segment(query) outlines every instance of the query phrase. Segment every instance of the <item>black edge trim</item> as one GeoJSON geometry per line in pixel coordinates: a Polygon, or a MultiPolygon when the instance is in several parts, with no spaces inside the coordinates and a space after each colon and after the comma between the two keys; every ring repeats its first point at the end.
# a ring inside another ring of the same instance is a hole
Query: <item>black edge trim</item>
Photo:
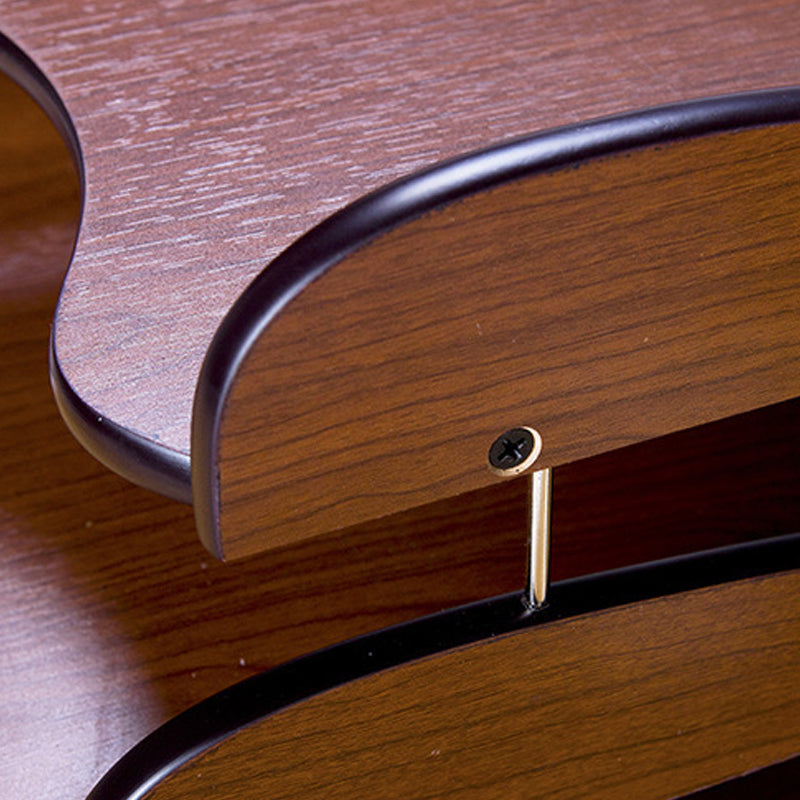
{"type": "MultiPolygon", "coordinates": [[[[190,456],[163,446],[117,424],[99,414],[81,399],[68,382],[59,365],[55,350],[54,327],[50,337],[50,381],[58,409],[69,430],[85,449],[103,464],[129,481],[174,499],[191,504],[190,456]]],[[[44,74],[25,52],[4,35],[0,33],[0,69],[29,93],[43,109],[67,144],[81,182],[81,199],[85,197],[85,169],[78,136],[69,113],[54,87],[44,74]]]]}
{"type": "Polygon", "coordinates": [[[197,528],[205,547],[223,558],[218,526],[219,498],[217,448],[222,411],[237,371],[251,346],[275,317],[302,290],[348,254],[380,234],[429,211],[466,196],[533,173],[557,169],[592,158],[681,139],[751,127],[800,120],[800,88],[794,87],[730,95],[664,106],[555,129],[456,158],[400,180],[361,199],[321,223],[289,247],[253,280],[224,318],[213,339],[203,365],[195,394],[192,430],[192,481],[197,528]]]}
{"type": "Polygon", "coordinates": [[[761,800],[795,800],[797,792],[796,788],[800,783],[800,755],[796,755],[783,761],[734,777],[719,784],[703,788],[684,796],[683,800],[750,800],[755,797],[761,800]]]}
{"type": "Polygon", "coordinates": [[[125,479],[150,490],[187,504],[192,504],[189,455],[155,444],[150,440],[118,425],[111,420],[102,416],[80,398],[66,379],[54,354],[53,338],[51,333],[49,360],[51,387],[61,416],[71,433],[88,452],[105,466],[125,479]]]}
{"type": "Polygon", "coordinates": [[[0,70],[27,91],[42,108],[67,144],[82,183],[84,179],[84,163],[77,134],[69,112],[51,83],[31,58],[7,37],[0,32],[0,70]]]}
{"type": "Polygon", "coordinates": [[[524,606],[522,594],[511,594],[472,604],[366,635],[289,662],[241,682],[200,703],[160,727],[126,754],[93,789],[87,800],[139,800],[161,780],[204,751],[243,728],[297,702],[365,676],[489,638],[589,613],[747,578],[800,568],[800,533],[684,556],[556,583],[551,588],[548,606],[534,613],[524,606]]]}

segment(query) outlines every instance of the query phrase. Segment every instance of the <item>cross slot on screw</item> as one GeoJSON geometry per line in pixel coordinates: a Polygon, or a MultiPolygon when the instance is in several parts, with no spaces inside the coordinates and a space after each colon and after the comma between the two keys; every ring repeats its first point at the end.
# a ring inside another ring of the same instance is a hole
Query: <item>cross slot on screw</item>
{"type": "Polygon", "coordinates": [[[497,474],[503,476],[509,476],[519,474],[531,466],[538,456],[541,450],[541,438],[537,431],[526,426],[509,430],[496,439],[490,448],[488,457],[490,469],[497,474]]]}

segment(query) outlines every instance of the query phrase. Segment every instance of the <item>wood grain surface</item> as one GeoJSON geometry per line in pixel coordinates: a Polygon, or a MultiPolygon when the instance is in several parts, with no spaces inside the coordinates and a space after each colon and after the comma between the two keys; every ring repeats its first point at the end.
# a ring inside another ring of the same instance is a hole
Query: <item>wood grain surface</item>
{"type": "Polygon", "coordinates": [[[147,795],[154,800],[177,800],[188,796],[221,800],[248,797],[291,798],[510,798],[670,798],[797,754],[800,737],[800,690],[796,681],[800,660],[800,574],[794,572],[640,603],[500,637],[354,681],[282,710],[242,730],[180,769],[147,795]]]}
{"type": "Polygon", "coordinates": [[[534,469],[555,466],[800,395],[800,163],[799,124],[792,124],[699,137],[588,161],[579,167],[535,174],[458,200],[378,236],[336,264],[292,301],[254,342],[238,370],[221,410],[217,466],[220,555],[235,558],[503,481],[488,468],[487,452],[496,438],[511,428],[528,425],[539,431],[544,445],[534,469]]]}
{"type": "Polygon", "coordinates": [[[87,194],[80,236],[55,325],[58,360],[77,393],[102,416],[169,448],[188,454],[192,397],[202,359],[221,317],[256,272],[297,237],[333,211],[390,180],[447,157],[524,134],[611,113],[702,96],[800,83],[796,1],[792,0],[679,0],[630,3],[427,1],[253,3],[246,0],[141,3],[136,0],[18,0],[4,4],[1,28],[40,65],[68,106],[83,152],[87,194]]]}
{"type": "MultiPolygon", "coordinates": [[[[50,322],[75,231],[79,188],[62,145],[20,91],[0,79],[0,316],[2,380],[0,384],[0,679],[0,797],[10,800],[79,800],[122,754],[159,724],[233,682],[327,644],[445,607],[520,588],[524,579],[523,486],[515,482],[345,532],[228,566],[212,561],[197,542],[190,510],[137,488],[109,473],[81,450],[60,421],[47,383],[47,346],[50,322]]],[[[560,578],[662,556],[797,530],[800,519],[800,417],[796,401],[645,445],[556,470],[554,578],[560,578]]]]}

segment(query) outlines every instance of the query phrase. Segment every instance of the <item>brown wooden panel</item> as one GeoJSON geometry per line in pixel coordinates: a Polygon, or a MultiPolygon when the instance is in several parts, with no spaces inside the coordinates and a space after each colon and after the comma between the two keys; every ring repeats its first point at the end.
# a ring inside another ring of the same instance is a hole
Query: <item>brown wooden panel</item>
{"type": "Polygon", "coordinates": [[[800,391],[800,237],[796,224],[800,202],[800,148],[795,124],[703,137],[586,162],[579,168],[539,174],[452,203],[374,239],[319,278],[282,311],[249,351],[227,396],[219,433],[219,551],[226,557],[238,557],[493,484],[499,480],[487,467],[487,452],[494,439],[509,428],[525,425],[539,429],[545,445],[537,467],[558,465],[796,396],[800,391]]]}
{"type": "Polygon", "coordinates": [[[332,3],[148,2],[137,0],[16,0],[3,8],[2,30],[34,58],[54,84],[72,116],[85,158],[86,198],[81,235],[56,322],[57,357],[74,389],[102,416],[188,457],[192,398],[200,366],[216,327],[238,294],[265,264],[326,215],[386,182],[444,158],[524,134],[611,113],[716,94],[800,83],[796,3],[792,0],[577,2],[383,0],[369,5],[353,0],[332,3]]]}
{"type": "Polygon", "coordinates": [[[344,685],[279,712],[243,730],[182,768],[147,796],[156,800],[191,797],[223,800],[244,797],[494,798],[544,796],[551,798],[669,798],[799,753],[800,701],[796,677],[800,662],[800,574],[788,573],[624,607],[501,637],[344,685]]]}

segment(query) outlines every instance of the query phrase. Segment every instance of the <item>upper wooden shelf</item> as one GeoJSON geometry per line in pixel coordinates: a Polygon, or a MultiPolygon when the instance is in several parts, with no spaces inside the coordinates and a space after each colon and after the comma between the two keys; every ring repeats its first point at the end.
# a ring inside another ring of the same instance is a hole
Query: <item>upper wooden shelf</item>
{"type": "Polygon", "coordinates": [[[253,3],[225,0],[202,3],[111,1],[20,0],[3,11],[4,68],[34,87],[72,138],[83,169],[84,204],[81,228],[54,325],[54,370],[65,412],[88,447],[129,477],[183,499],[191,497],[188,477],[192,405],[200,369],[214,333],[233,302],[264,267],[303,234],[332,213],[389,182],[446,159],[541,130],[626,111],[706,96],[800,84],[797,11],[795,2],[728,2],[554,3],[400,0],[372,3],[253,3]]]}

